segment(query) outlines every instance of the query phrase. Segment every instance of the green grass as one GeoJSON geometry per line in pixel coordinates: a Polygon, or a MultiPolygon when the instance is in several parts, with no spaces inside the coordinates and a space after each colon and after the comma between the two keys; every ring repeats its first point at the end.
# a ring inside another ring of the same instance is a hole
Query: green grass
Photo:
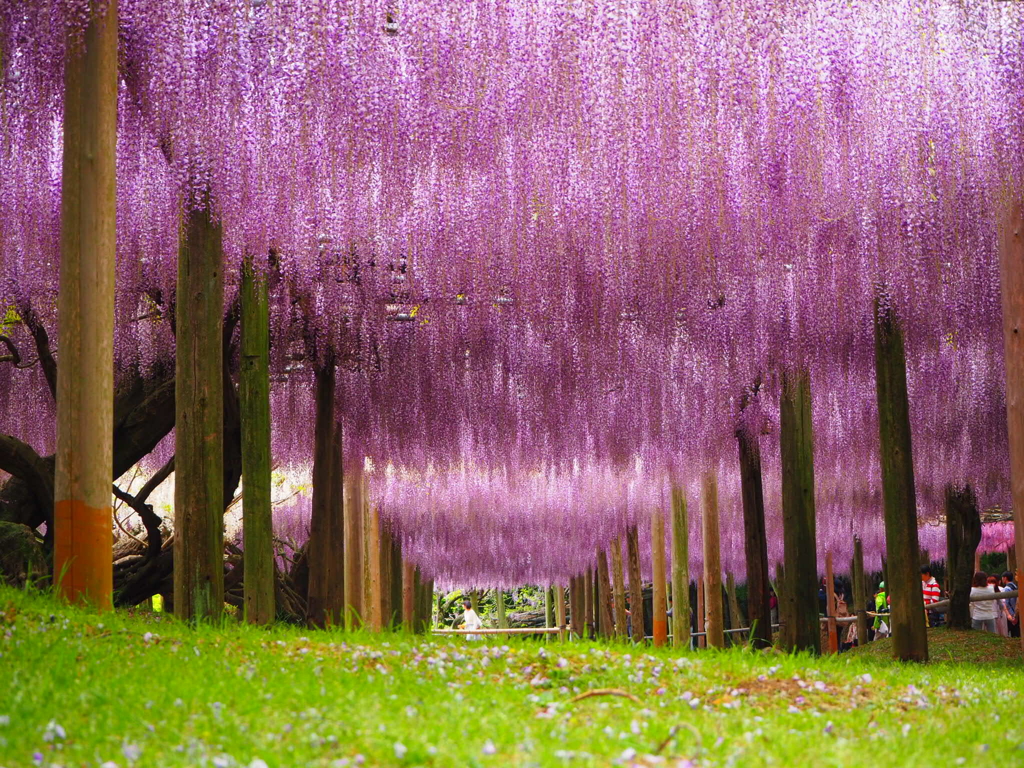
{"type": "MultiPolygon", "coordinates": [[[[525,641],[470,643],[461,640],[314,632],[284,627],[263,630],[240,626],[192,629],[155,614],[97,614],[62,606],[45,596],[0,589],[0,767],[33,766],[34,755],[46,765],[77,766],[290,766],[397,765],[452,766],[716,765],[727,766],[1003,766],[1024,764],[1024,728],[1019,717],[1024,674],[1015,645],[993,663],[938,662],[924,666],[897,664],[868,651],[818,659],[736,651],[687,654],[584,643],[563,646],[525,641]],[[637,699],[602,694],[572,702],[575,695],[599,688],[619,688],[637,699]]],[[[954,656],[988,638],[953,636],[954,656]]]]}

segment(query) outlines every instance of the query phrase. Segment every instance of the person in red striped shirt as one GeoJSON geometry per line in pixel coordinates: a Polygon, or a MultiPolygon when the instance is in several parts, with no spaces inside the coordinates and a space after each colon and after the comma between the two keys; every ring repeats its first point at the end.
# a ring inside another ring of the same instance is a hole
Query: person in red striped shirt
{"type": "Polygon", "coordinates": [[[937,580],[930,574],[930,566],[926,565],[921,567],[922,592],[928,626],[935,626],[936,615],[927,610],[928,606],[937,602],[941,599],[941,590],[937,580]]]}

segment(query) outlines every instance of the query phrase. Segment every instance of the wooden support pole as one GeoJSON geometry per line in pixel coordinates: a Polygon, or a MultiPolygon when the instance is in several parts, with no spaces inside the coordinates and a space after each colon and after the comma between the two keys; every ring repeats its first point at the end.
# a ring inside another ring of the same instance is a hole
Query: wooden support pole
{"type": "Polygon", "coordinates": [[[820,630],[818,613],[813,450],[810,379],[806,370],[786,371],[783,375],[780,408],[780,440],[785,572],[785,588],[783,598],[786,602],[785,619],[781,641],[786,650],[820,652],[820,630]]]}
{"type": "Polygon", "coordinates": [[[402,566],[402,623],[406,632],[415,632],[415,603],[416,569],[412,562],[404,560],[402,566]]]}
{"type": "MultiPolygon", "coordinates": [[[[999,233],[1000,272],[1006,385],[1005,389],[1010,465],[1012,507],[1014,511],[1015,545],[1017,553],[1024,552],[1024,202],[1018,192],[1010,192],[999,233]]],[[[1020,640],[1024,645],[1024,632],[1020,640]]]]}
{"type": "Polygon", "coordinates": [[[504,591],[496,588],[495,593],[497,620],[497,627],[500,629],[504,629],[508,628],[508,624],[506,615],[505,598],[504,591]]]}
{"type": "Polygon", "coordinates": [[[708,646],[716,648],[725,648],[724,634],[722,588],[717,480],[716,474],[712,471],[706,471],[702,478],[702,528],[704,544],[704,572],[706,628],[708,646]]]}
{"type": "Polygon", "coordinates": [[[556,619],[556,625],[559,629],[559,640],[564,643],[566,639],[566,617],[565,594],[564,586],[559,584],[554,586],[554,590],[556,619]]]}
{"type": "Polygon", "coordinates": [[[612,542],[611,548],[613,602],[615,629],[615,637],[622,639],[627,638],[626,593],[622,554],[622,544],[620,538],[616,537],[612,542]]]}
{"type": "MultiPolygon", "coordinates": [[[[92,604],[104,610],[111,610],[113,581],[111,482],[113,471],[113,360],[116,217],[116,149],[118,70],[118,6],[116,0],[91,0],[86,30],[67,31],[65,62],[59,297],[59,365],[57,373],[57,433],[54,486],[54,573],[60,593],[69,601],[92,604]]],[[[210,605],[219,595],[215,586],[200,593],[202,613],[220,613],[210,605]]]]}
{"type": "Polygon", "coordinates": [[[381,632],[383,628],[382,597],[383,593],[380,541],[379,515],[376,505],[369,505],[366,535],[367,547],[368,595],[369,599],[366,608],[368,616],[368,625],[372,632],[381,632]]]}
{"type": "Polygon", "coordinates": [[[768,557],[760,446],[758,435],[751,435],[746,429],[740,429],[737,435],[739,450],[741,489],[743,508],[746,570],[747,574],[747,604],[751,629],[750,640],[754,648],[763,648],[772,645],[772,632],[770,614],[770,585],[768,573],[768,557]]]}
{"type": "Polygon", "coordinates": [[[336,477],[340,472],[340,426],[335,419],[335,365],[330,357],[315,373],[314,416],[314,436],[310,533],[307,548],[309,571],[307,607],[307,621],[313,626],[322,627],[339,622],[340,617],[335,610],[339,603],[337,592],[339,579],[344,583],[344,574],[340,566],[341,553],[334,551],[336,543],[344,544],[341,531],[337,530],[338,523],[343,523],[344,513],[336,497],[337,487],[336,477]]]}
{"type": "Polygon", "coordinates": [[[672,550],[672,583],[673,615],[672,619],[673,645],[676,648],[690,648],[690,627],[689,562],[687,506],[684,489],[679,485],[674,483],[671,490],[672,508],[671,546],[672,550]]]}
{"type": "Polygon", "coordinates": [[[748,626],[745,621],[740,604],[738,599],[736,586],[733,574],[729,572],[726,577],[726,595],[728,600],[729,610],[729,629],[739,629],[748,626]]]}
{"type": "Polygon", "coordinates": [[[827,603],[826,610],[827,622],[828,652],[833,654],[838,653],[838,639],[836,619],[836,605],[834,587],[834,579],[832,553],[829,550],[826,554],[826,595],[827,603]]]}
{"type": "Polygon", "coordinates": [[[390,527],[385,520],[379,518],[379,538],[378,545],[380,569],[380,592],[379,605],[381,630],[385,630],[390,627],[392,614],[391,599],[391,583],[392,566],[391,559],[393,550],[390,532],[390,527]]]}
{"type": "Polygon", "coordinates": [[[344,623],[347,628],[358,628],[363,626],[366,617],[364,608],[365,586],[365,542],[364,521],[365,515],[363,475],[362,471],[363,459],[360,455],[348,464],[344,480],[345,495],[344,512],[344,592],[345,598],[344,623]]]}
{"type": "Polygon", "coordinates": [[[224,592],[223,517],[226,504],[223,465],[224,444],[223,317],[223,258],[221,225],[213,220],[210,204],[188,208],[179,250],[176,311],[176,363],[174,597],[175,615],[187,621],[206,619],[216,623],[222,617],[224,592]]]}
{"type": "Polygon", "coordinates": [[[875,301],[875,345],[876,383],[880,436],[880,456],[889,578],[887,587],[891,600],[892,645],[894,658],[905,661],[928,661],[927,628],[919,570],[918,524],[913,465],[905,354],[902,329],[896,317],[875,301]]]}
{"type": "Polygon", "coordinates": [[[633,525],[628,527],[627,536],[627,548],[629,579],[630,603],[630,623],[632,630],[632,638],[634,642],[643,642],[645,636],[641,569],[640,562],[638,532],[637,526],[633,525]]]}
{"type": "Polygon", "coordinates": [[[555,623],[555,591],[554,587],[548,587],[544,593],[545,619],[545,627],[549,628],[557,626],[555,623]]]}
{"type": "Polygon", "coordinates": [[[854,609],[857,620],[857,645],[862,646],[868,642],[869,622],[867,614],[867,607],[868,589],[865,580],[862,542],[859,537],[854,537],[854,556],[852,566],[852,572],[854,609]]]}
{"type": "Polygon", "coordinates": [[[705,586],[703,577],[697,580],[697,614],[696,631],[698,634],[698,648],[704,649],[707,646],[706,627],[705,586]]]}
{"type": "Polygon", "coordinates": [[[584,636],[589,639],[595,638],[594,627],[595,620],[594,609],[594,582],[592,569],[588,568],[583,575],[584,621],[584,636]]]}
{"type": "Polygon", "coordinates": [[[665,536],[664,513],[657,509],[652,512],[651,529],[653,600],[652,635],[654,647],[662,647],[667,643],[668,629],[667,604],[667,582],[665,558],[665,536]]]}
{"type": "Polygon", "coordinates": [[[597,558],[598,568],[599,621],[600,635],[607,638],[614,635],[613,603],[611,581],[607,552],[603,549],[599,549],[597,558]]]}
{"type": "Polygon", "coordinates": [[[391,540],[392,551],[390,563],[391,567],[390,586],[390,611],[388,619],[390,629],[397,629],[402,623],[404,595],[404,575],[405,571],[401,538],[395,529],[391,528],[389,533],[391,540]]]}
{"type": "Polygon", "coordinates": [[[243,503],[244,616],[247,622],[261,625],[269,623],[275,619],[275,565],[273,543],[271,493],[271,429],[269,379],[269,311],[267,279],[255,269],[251,257],[247,256],[242,264],[241,297],[241,327],[239,383],[244,494],[243,503]]]}

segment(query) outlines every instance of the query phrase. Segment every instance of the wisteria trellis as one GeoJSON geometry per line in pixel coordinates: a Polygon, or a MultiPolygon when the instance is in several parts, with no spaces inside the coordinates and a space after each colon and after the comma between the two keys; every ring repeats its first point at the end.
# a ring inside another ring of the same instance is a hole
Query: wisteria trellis
{"type": "MultiPolygon", "coordinates": [[[[232,280],[244,253],[272,254],[275,460],[301,466],[312,454],[312,356],[336,350],[342,362],[338,401],[349,456],[372,458],[371,497],[400,528],[412,557],[441,580],[507,584],[562,578],[591,562],[596,548],[667,501],[669,476],[691,488],[692,537],[700,541],[694,478],[708,466],[719,470],[727,569],[743,571],[735,429],[741,419],[763,432],[770,544],[781,549],[777,439],[778,373],[789,364],[807,365],[813,378],[819,546],[846,562],[856,532],[876,559],[882,549],[871,326],[873,300],[890,300],[907,328],[918,497],[923,522],[940,515],[945,484],[972,482],[984,505],[1009,507],[995,220],[1001,194],[1020,185],[1024,144],[1024,8],[1014,3],[791,1],[762,3],[479,0],[344,1],[340,0],[122,0],[118,215],[117,366],[148,368],[174,355],[173,335],[153,297],[173,298],[179,210],[197,185],[210,192],[225,233],[225,256],[232,280]]],[[[0,181],[0,301],[27,301],[53,326],[58,255],[62,54],[66,25],[82,24],[84,0],[0,1],[2,88],[0,181]]],[[[44,451],[52,443],[51,407],[39,371],[0,366],[0,425],[44,451]]]]}

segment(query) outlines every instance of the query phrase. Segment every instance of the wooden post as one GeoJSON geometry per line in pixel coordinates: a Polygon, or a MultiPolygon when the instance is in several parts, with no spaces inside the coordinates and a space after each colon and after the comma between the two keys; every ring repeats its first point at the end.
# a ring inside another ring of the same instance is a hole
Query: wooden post
{"type": "Polygon", "coordinates": [[[337,609],[342,601],[338,593],[344,581],[344,574],[340,565],[341,552],[334,551],[337,544],[344,546],[342,532],[336,528],[344,522],[344,500],[337,499],[337,477],[341,472],[341,427],[335,420],[335,368],[332,356],[315,371],[315,395],[314,438],[310,535],[307,547],[309,574],[307,606],[307,622],[318,627],[339,623],[341,617],[337,609]]]}
{"type": "Polygon", "coordinates": [[[416,569],[412,562],[404,560],[402,566],[402,623],[406,632],[415,632],[415,603],[416,569]]]}
{"type": "Polygon", "coordinates": [[[869,622],[867,614],[867,602],[868,590],[865,581],[862,543],[860,537],[854,537],[854,557],[852,567],[854,610],[857,617],[857,645],[862,646],[868,642],[869,622]]]}
{"type": "Polygon", "coordinates": [[[826,611],[827,620],[828,652],[833,654],[838,653],[838,640],[835,605],[834,579],[832,555],[831,551],[826,552],[826,598],[827,602],[826,611]]]}
{"type": "Polygon", "coordinates": [[[344,623],[347,628],[357,628],[363,625],[366,617],[364,607],[365,583],[365,565],[364,560],[365,544],[364,519],[365,515],[362,472],[363,456],[358,456],[348,465],[344,480],[345,492],[344,515],[344,582],[345,608],[344,623]]]}
{"type": "MultiPolygon", "coordinates": [[[[1015,545],[1017,552],[1024,552],[1024,204],[1018,192],[1011,192],[999,234],[1000,269],[1006,386],[1005,390],[1009,445],[1012,507],[1014,511],[1015,545]]],[[[1024,645],[1024,632],[1020,640],[1024,645]]]]}
{"type": "Polygon", "coordinates": [[[1016,550],[1015,545],[1011,545],[1007,551],[1007,571],[1012,574],[1016,574],[1017,568],[1016,550]]]}
{"type": "Polygon", "coordinates": [[[770,591],[761,458],[758,435],[752,435],[742,428],[738,433],[741,488],[743,508],[749,622],[751,627],[750,640],[754,648],[769,647],[773,641],[770,614],[770,591]]]}
{"type": "Polygon", "coordinates": [[[559,640],[564,643],[566,639],[566,621],[565,598],[565,589],[560,583],[554,587],[556,620],[559,630],[559,640]]]}
{"type": "Polygon", "coordinates": [[[506,616],[506,610],[504,598],[504,591],[500,589],[496,589],[495,592],[497,619],[497,627],[503,629],[508,628],[508,624],[506,616]]]}
{"type": "Polygon", "coordinates": [[[614,633],[613,606],[611,580],[607,555],[605,549],[599,549],[597,558],[598,568],[599,621],[600,633],[604,638],[612,637],[614,633]]]}
{"type": "Polygon", "coordinates": [[[269,384],[269,309],[266,277],[255,270],[251,257],[247,256],[242,264],[240,367],[239,373],[243,479],[244,483],[243,519],[244,616],[249,623],[266,624],[274,620],[275,566],[273,544],[271,494],[271,430],[269,384]]]}
{"type": "Polygon", "coordinates": [[[906,364],[902,330],[896,317],[875,302],[875,349],[877,397],[880,434],[880,458],[885,516],[886,548],[890,580],[886,582],[891,598],[892,645],[894,658],[905,661],[928,661],[928,649],[925,615],[918,562],[920,558],[909,408],[906,377],[906,364]]]}
{"type": "Polygon", "coordinates": [[[627,535],[627,547],[629,578],[630,602],[630,623],[632,630],[632,638],[634,642],[643,642],[645,637],[642,586],[642,579],[640,565],[638,534],[637,526],[633,525],[628,528],[627,535]]]}
{"type": "Polygon", "coordinates": [[[370,505],[366,538],[367,542],[368,588],[369,598],[366,610],[369,628],[375,632],[381,632],[383,628],[382,598],[383,592],[380,541],[379,514],[376,505],[370,505]]]}
{"type": "Polygon", "coordinates": [[[179,250],[176,313],[175,527],[174,546],[174,607],[177,617],[190,621],[198,619],[220,620],[223,609],[223,513],[226,505],[223,468],[224,422],[223,343],[223,267],[221,226],[213,221],[210,204],[188,210],[179,250]]]}
{"type": "Polygon", "coordinates": [[[667,605],[667,583],[665,561],[665,537],[664,514],[661,510],[654,510],[652,514],[651,527],[653,602],[652,636],[654,646],[661,647],[667,643],[668,628],[667,605]]]}
{"type": "MultiPolygon", "coordinates": [[[[116,0],[92,0],[84,36],[73,30],[66,33],[65,64],[59,298],[59,365],[57,373],[57,433],[54,487],[54,572],[61,595],[72,602],[89,603],[107,611],[113,607],[111,478],[113,473],[113,359],[116,216],[116,149],[118,70],[118,6],[116,0]]],[[[201,612],[219,613],[220,607],[210,608],[218,594],[215,588],[201,593],[201,612]]]]}
{"type": "Polygon", "coordinates": [[[697,647],[702,649],[707,646],[706,623],[705,587],[703,578],[697,579],[697,614],[696,631],[698,635],[697,647]]]}
{"type": "Polygon", "coordinates": [[[732,573],[728,572],[726,579],[726,593],[728,600],[730,617],[729,624],[729,629],[739,629],[747,626],[738,598],[735,581],[732,573]]]}
{"type": "Polygon", "coordinates": [[[392,550],[390,562],[390,576],[389,580],[390,592],[388,626],[393,629],[397,629],[401,625],[402,621],[404,594],[404,585],[403,581],[404,567],[401,538],[392,526],[389,530],[392,550]]]}
{"type": "Polygon", "coordinates": [[[702,528],[704,544],[704,576],[707,642],[709,646],[716,648],[724,648],[724,636],[722,588],[720,549],[720,533],[718,515],[717,477],[713,471],[706,471],[702,478],[702,528]]]}
{"type": "Polygon", "coordinates": [[[969,604],[973,573],[978,569],[975,562],[978,545],[981,539],[981,522],[975,493],[969,485],[959,489],[950,484],[945,491],[945,507],[947,530],[947,568],[950,584],[950,606],[947,615],[947,623],[950,629],[970,629],[972,625],[969,604]]]}
{"type": "Polygon", "coordinates": [[[477,590],[472,589],[469,594],[471,605],[473,611],[479,614],[479,594],[477,590]]]}
{"type": "Polygon", "coordinates": [[[589,567],[585,572],[583,577],[584,617],[585,636],[589,639],[594,639],[595,635],[594,630],[595,614],[594,616],[594,585],[593,572],[589,567]]]}
{"type": "Polygon", "coordinates": [[[379,518],[379,512],[377,512],[379,529],[378,555],[380,566],[380,596],[379,601],[380,621],[382,630],[388,629],[391,624],[392,609],[391,604],[391,583],[392,565],[391,561],[393,549],[389,524],[384,520],[379,518]]]}
{"type": "Polygon", "coordinates": [[[786,585],[784,598],[787,603],[786,619],[781,640],[784,647],[791,651],[807,650],[820,654],[820,630],[817,599],[818,579],[816,558],[815,510],[810,378],[805,370],[795,372],[787,371],[783,374],[780,408],[780,441],[785,571],[786,585]]]}
{"type": "Polygon", "coordinates": [[[622,556],[622,546],[620,538],[616,537],[612,542],[611,547],[613,599],[615,630],[615,636],[621,639],[626,638],[626,594],[622,556]]]}
{"type": "Polygon", "coordinates": [[[555,623],[555,602],[554,587],[548,587],[544,593],[545,619],[545,628],[551,628],[557,626],[555,623]]]}
{"type": "Polygon", "coordinates": [[[688,527],[686,498],[684,488],[674,483],[671,490],[672,504],[672,525],[671,529],[673,614],[672,620],[673,636],[673,647],[678,648],[690,648],[690,617],[688,527]]]}

